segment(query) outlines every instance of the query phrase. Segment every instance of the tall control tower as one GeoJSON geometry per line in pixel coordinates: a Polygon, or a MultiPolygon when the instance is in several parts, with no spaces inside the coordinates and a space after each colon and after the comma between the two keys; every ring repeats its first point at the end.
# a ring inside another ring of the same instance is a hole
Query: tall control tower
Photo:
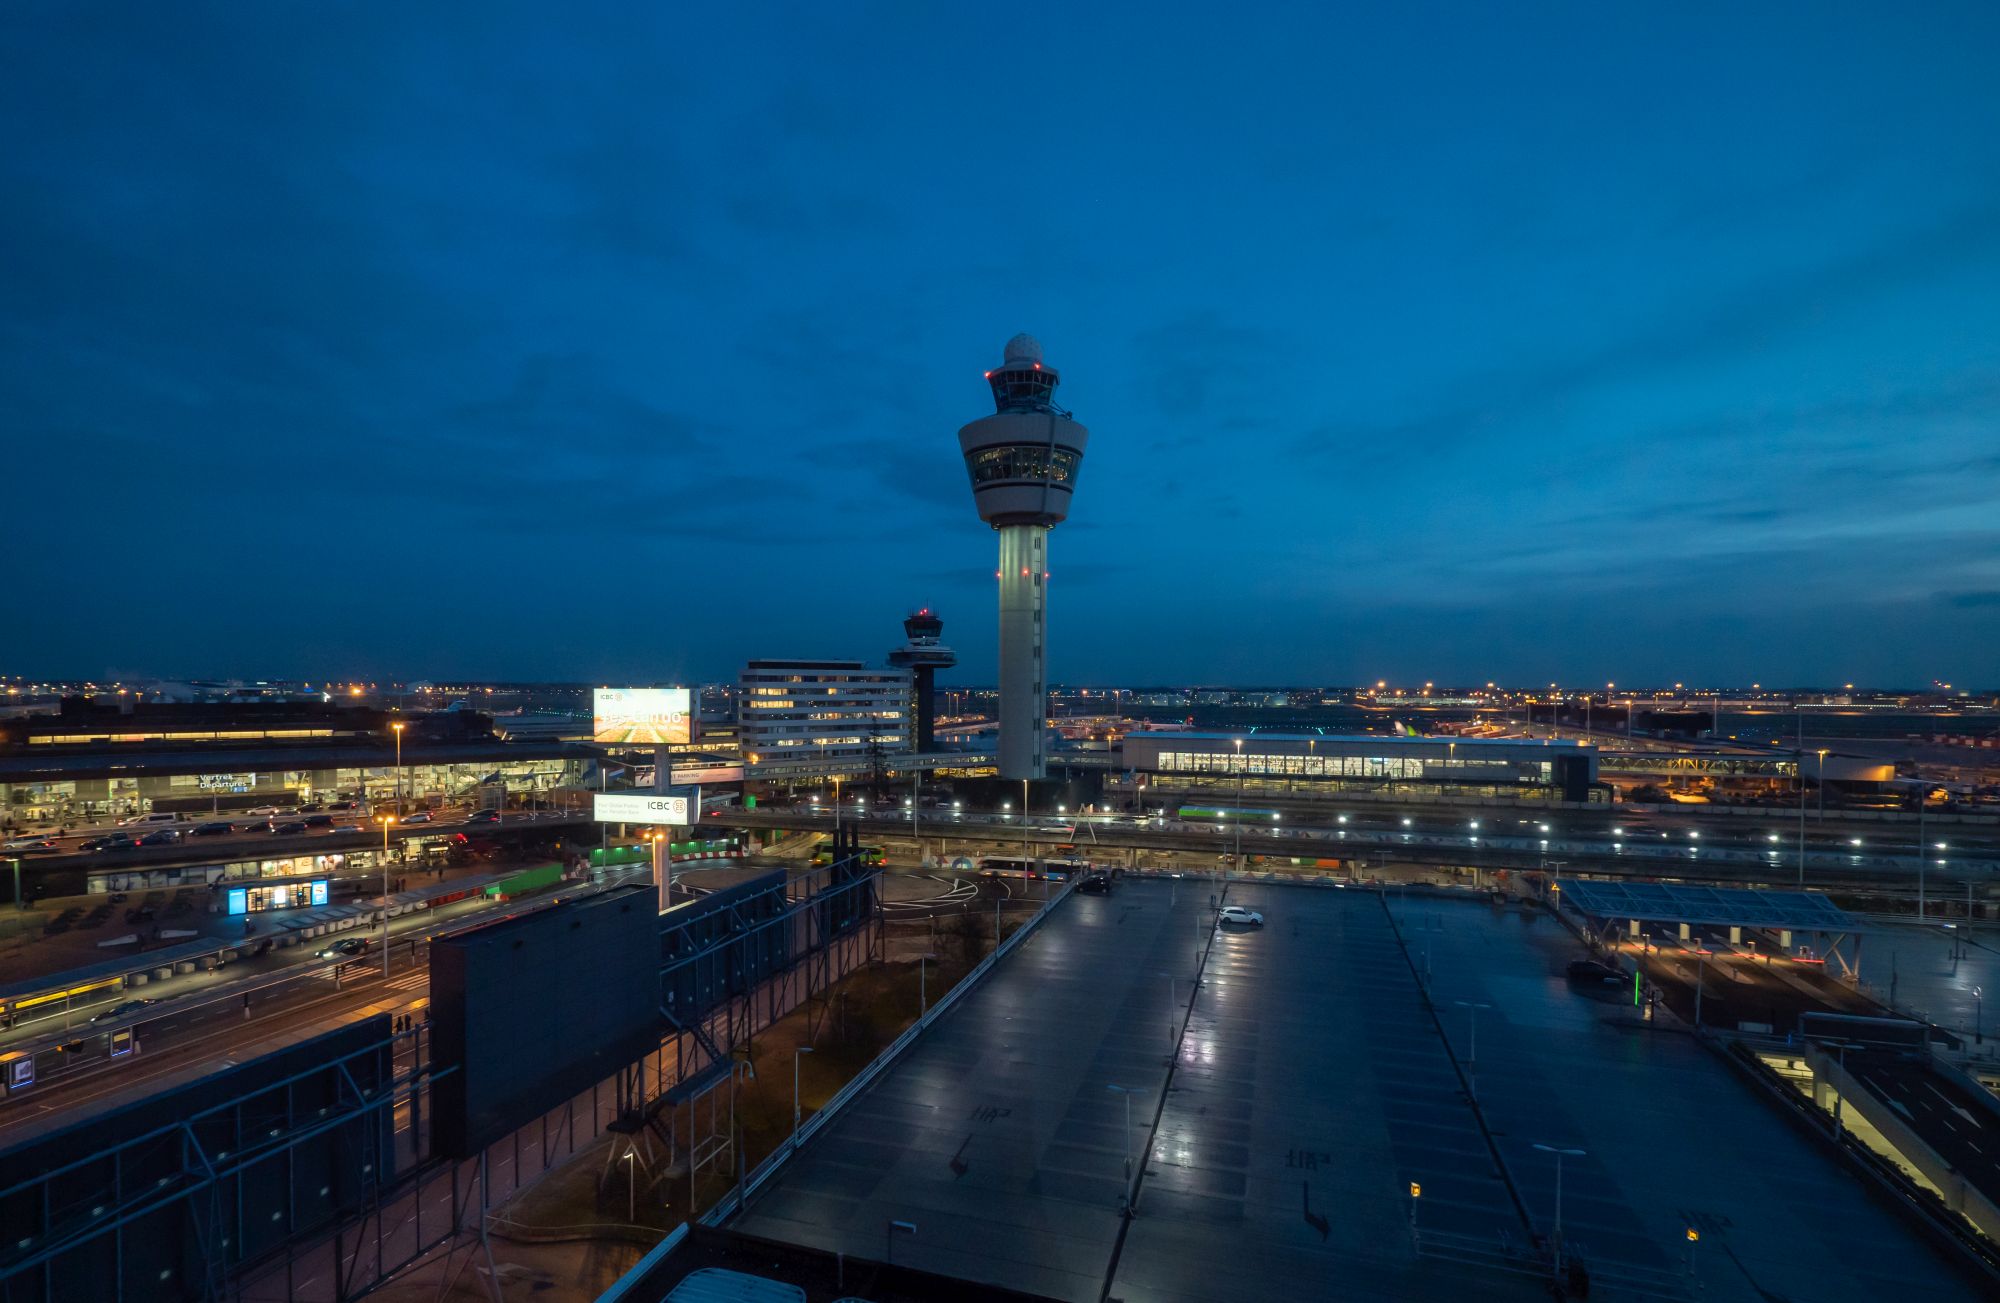
{"type": "Polygon", "coordinates": [[[913,747],[917,753],[929,753],[935,749],[935,691],[934,678],[936,670],[954,666],[957,662],[954,651],[941,642],[942,620],[927,607],[913,613],[902,622],[908,643],[889,652],[887,658],[890,665],[912,669],[915,713],[913,747]]]}
{"type": "Polygon", "coordinates": [[[1007,342],[1001,366],[986,373],[997,412],[962,427],[959,437],[980,516],[999,533],[999,775],[1004,779],[1041,779],[1046,772],[1045,632],[1048,530],[1066,518],[1089,432],[1052,401],[1059,373],[1044,364],[1040,343],[1024,333],[1007,342]]]}

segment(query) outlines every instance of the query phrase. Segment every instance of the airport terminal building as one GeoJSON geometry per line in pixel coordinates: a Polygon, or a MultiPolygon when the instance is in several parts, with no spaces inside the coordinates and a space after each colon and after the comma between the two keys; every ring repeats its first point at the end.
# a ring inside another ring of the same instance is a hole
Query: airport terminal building
{"type": "Polygon", "coordinates": [[[1307,798],[1338,793],[1363,793],[1400,798],[1510,799],[1537,802],[1609,801],[1609,792],[1597,783],[1597,748],[1588,744],[1500,739],[1258,733],[1237,734],[1145,731],[1128,734],[1123,740],[1122,767],[1129,787],[1219,799],[1263,797],[1307,798]]]}
{"type": "Polygon", "coordinates": [[[226,818],[265,806],[349,799],[371,806],[394,801],[398,791],[417,806],[489,792],[550,794],[580,785],[596,754],[592,748],[557,741],[509,742],[492,735],[489,718],[474,711],[406,716],[376,710],[306,704],[163,706],[121,710],[73,699],[57,714],[7,721],[0,729],[0,826],[88,825],[161,811],[226,818]]]}

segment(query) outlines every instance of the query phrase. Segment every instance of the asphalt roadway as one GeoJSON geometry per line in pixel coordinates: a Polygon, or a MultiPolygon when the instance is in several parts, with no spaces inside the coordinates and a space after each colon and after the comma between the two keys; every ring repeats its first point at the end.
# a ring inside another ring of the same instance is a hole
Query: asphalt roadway
{"type": "MultiPolygon", "coordinates": [[[[997,843],[1010,854],[1030,841],[1045,855],[1056,845],[1074,845],[1086,857],[1108,849],[1161,849],[1231,855],[1239,846],[1245,855],[1371,863],[1431,863],[1531,870],[1589,865],[1592,872],[1710,882],[1790,883],[1798,872],[1795,845],[1781,819],[1766,824],[1740,819],[1719,827],[1694,814],[1674,822],[1612,823],[1610,815],[1541,814],[1444,807],[1400,817],[1374,811],[1328,816],[1316,814],[1236,824],[1107,814],[1033,819],[1025,829],[1009,815],[927,812],[918,835],[942,842],[981,840],[997,843]]],[[[1906,831],[1861,838],[1859,846],[1814,827],[1806,853],[1808,886],[1913,884],[1918,869],[1906,831]]],[[[1964,879],[1985,883],[2000,862],[2000,845],[1984,834],[1959,833],[1945,868],[1932,867],[1931,886],[1942,893],[1962,892],[1964,879]]],[[[723,812],[707,822],[718,826],[826,831],[835,825],[830,812],[764,807],[723,812]]],[[[886,809],[846,816],[865,840],[910,836],[909,818],[886,809]]]]}

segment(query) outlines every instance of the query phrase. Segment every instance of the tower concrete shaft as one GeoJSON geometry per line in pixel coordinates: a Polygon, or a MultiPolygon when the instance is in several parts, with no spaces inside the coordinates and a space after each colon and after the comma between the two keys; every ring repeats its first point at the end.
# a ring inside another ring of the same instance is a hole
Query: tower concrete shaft
{"type": "Polygon", "coordinates": [[[1052,400],[1060,376],[1043,362],[1040,344],[1027,335],[1018,335],[1006,344],[1002,366],[986,373],[996,413],[962,427],[959,437],[979,513],[1000,535],[998,572],[1000,632],[999,774],[1006,779],[1040,779],[1046,775],[1046,599],[1048,530],[1065,519],[1090,432],[1052,400]]]}
{"type": "Polygon", "coordinates": [[[1046,703],[1045,660],[1047,549],[1049,527],[1037,524],[1014,524],[999,526],[999,731],[998,764],[1000,776],[1009,779],[1040,779],[1046,775],[1046,703]]]}

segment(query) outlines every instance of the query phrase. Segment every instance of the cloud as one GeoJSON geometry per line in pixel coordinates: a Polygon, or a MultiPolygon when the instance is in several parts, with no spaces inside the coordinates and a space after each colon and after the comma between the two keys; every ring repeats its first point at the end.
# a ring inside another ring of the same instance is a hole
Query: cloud
{"type": "Polygon", "coordinates": [[[1557,408],[1588,391],[1647,380],[1703,362],[1731,362],[1766,351],[1773,340],[1804,332],[1840,312],[1866,306],[1915,282],[1928,281],[2000,257],[2000,204],[1988,202],[1960,210],[1928,226],[1895,234],[1807,265],[1721,290],[1693,310],[1664,314],[1644,328],[1523,364],[1462,374],[1437,386],[1439,402],[1414,401],[1415,414],[1374,421],[1335,420],[1323,423],[1293,441],[1295,454],[1389,459],[1418,450],[1434,453],[1547,417],[1557,408]]]}

